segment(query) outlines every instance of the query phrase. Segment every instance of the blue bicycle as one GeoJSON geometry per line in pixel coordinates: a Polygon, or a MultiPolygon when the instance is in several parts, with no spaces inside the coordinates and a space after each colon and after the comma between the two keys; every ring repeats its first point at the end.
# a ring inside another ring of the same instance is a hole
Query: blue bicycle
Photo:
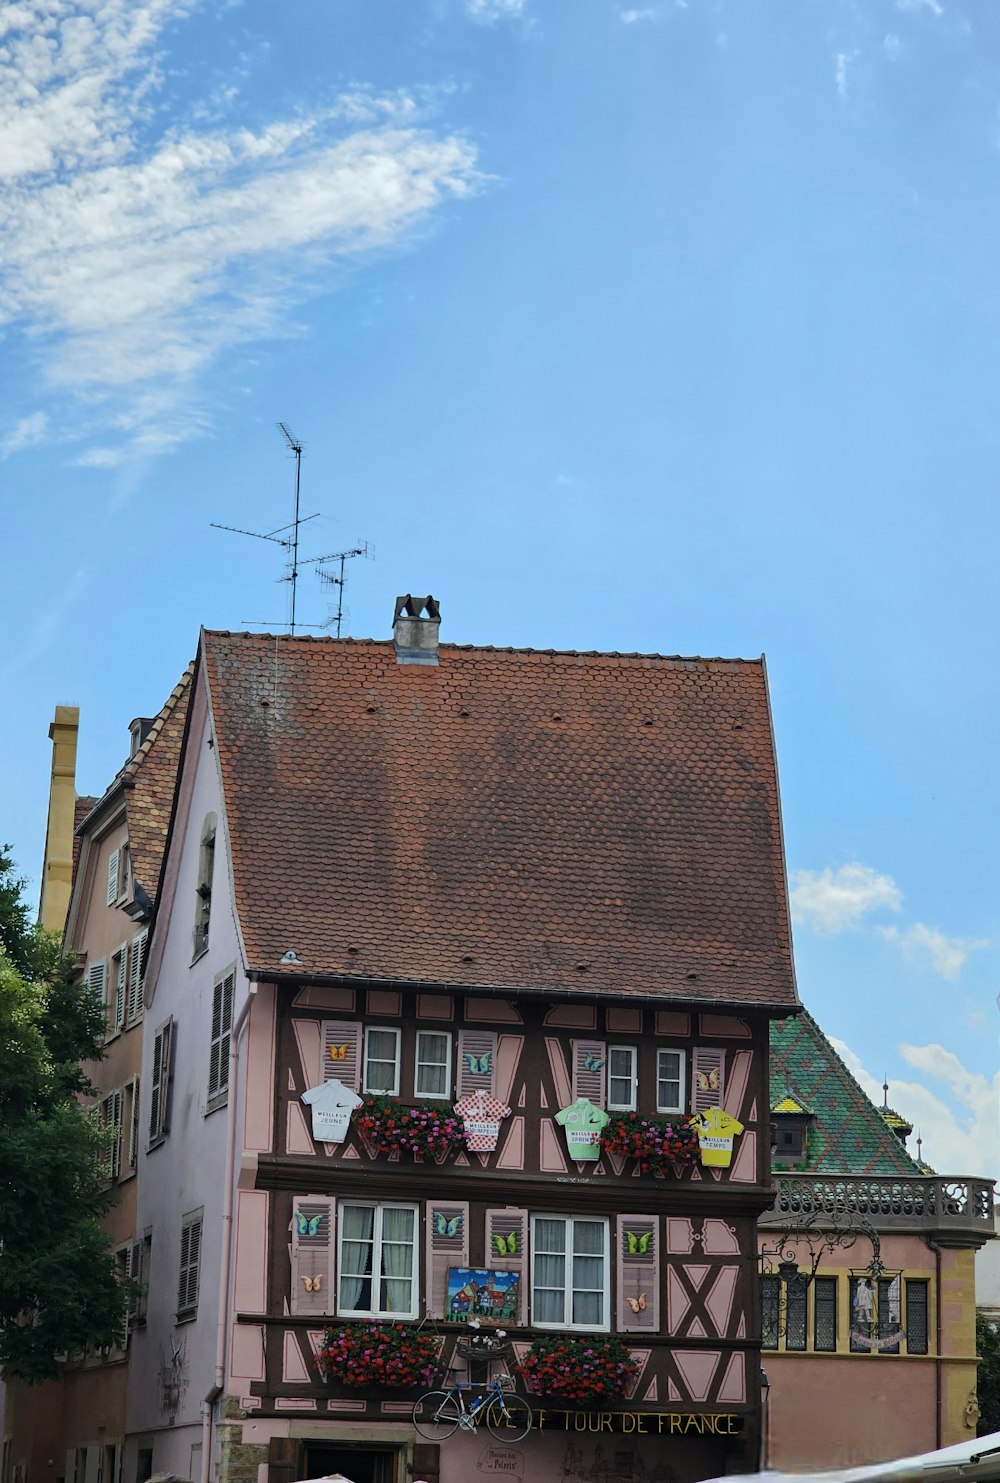
{"type": "Polygon", "coordinates": [[[422,1395],[414,1404],[413,1423],[418,1433],[427,1440],[438,1441],[448,1437],[460,1428],[474,1433],[484,1412],[486,1424],[494,1437],[501,1441],[516,1442],[523,1440],[531,1430],[533,1418],[531,1408],[524,1399],[512,1393],[515,1382],[510,1374],[504,1374],[483,1385],[472,1382],[455,1381],[449,1390],[431,1390],[422,1395]],[[481,1391],[467,1407],[465,1399],[466,1392],[481,1391]]]}

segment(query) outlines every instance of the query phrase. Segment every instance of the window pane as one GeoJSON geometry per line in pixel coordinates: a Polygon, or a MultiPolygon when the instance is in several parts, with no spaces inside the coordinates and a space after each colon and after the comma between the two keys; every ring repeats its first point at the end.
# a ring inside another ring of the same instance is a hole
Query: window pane
{"type": "Polygon", "coordinates": [[[601,1222],[576,1220],[573,1224],[573,1247],[574,1253],[590,1254],[595,1253],[603,1253],[604,1247],[604,1226],[601,1222]]]}
{"type": "Polygon", "coordinates": [[[579,1325],[600,1326],[603,1322],[603,1293],[581,1293],[574,1290],[572,1309],[572,1322],[579,1325]]]}
{"type": "Polygon", "coordinates": [[[366,1033],[365,1089],[370,1092],[395,1094],[398,1085],[397,1068],[398,1036],[394,1031],[369,1029],[366,1033]]]}
{"type": "Polygon", "coordinates": [[[535,1223],[535,1250],[549,1252],[565,1252],[566,1222],[562,1220],[540,1219],[535,1223]]]}
{"type": "Polygon", "coordinates": [[[762,1324],[762,1348],[777,1349],[779,1314],[780,1279],[769,1276],[761,1277],[760,1289],[762,1324]]]}
{"type": "Polygon", "coordinates": [[[562,1288],[557,1291],[552,1291],[536,1286],[534,1296],[534,1317],[536,1322],[543,1323],[561,1324],[564,1320],[564,1296],[562,1288]]]}
{"type": "MultiPolygon", "coordinates": [[[[900,1278],[897,1274],[893,1279],[880,1279],[878,1293],[878,1338],[887,1338],[900,1331],[900,1278]]],[[[898,1341],[895,1345],[880,1345],[880,1353],[899,1354],[900,1348],[898,1341]]]]}
{"type": "Polygon", "coordinates": [[[449,1088],[450,1054],[449,1037],[444,1033],[419,1032],[417,1036],[416,1066],[416,1095],[421,1096],[442,1097],[447,1096],[449,1088]]]}
{"type": "Polygon", "coordinates": [[[676,1110],[682,1106],[681,1068],[682,1064],[682,1053],[677,1051],[661,1050],[658,1054],[658,1074],[657,1105],[660,1110],[676,1110]]]}
{"type": "Polygon", "coordinates": [[[928,1354],[928,1283],[924,1280],[906,1280],[906,1332],[907,1352],[913,1354],[928,1354]]]}
{"type": "Polygon", "coordinates": [[[816,1278],[814,1285],[814,1349],[818,1351],[835,1351],[837,1340],[837,1278],[816,1278]]]}
{"type": "Polygon", "coordinates": [[[609,1050],[608,1069],[608,1107],[630,1110],[635,1108],[635,1050],[630,1047],[613,1047],[609,1050]]]}
{"type": "Polygon", "coordinates": [[[806,1349],[806,1331],[807,1287],[802,1278],[797,1278],[785,1284],[786,1316],[786,1328],[785,1349],[792,1351],[800,1351],[806,1349]]]}

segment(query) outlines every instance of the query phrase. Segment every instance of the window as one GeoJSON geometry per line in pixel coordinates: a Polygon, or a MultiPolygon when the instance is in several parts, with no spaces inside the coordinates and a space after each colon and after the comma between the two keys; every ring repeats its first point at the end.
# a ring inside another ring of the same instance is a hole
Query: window
{"type": "Polygon", "coordinates": [[[231,971],[215,982],[213,994],[208,1088],[209,1110],[213,1110],[223,1102],[228,1092],[228,1086],[235,978],[235,971],[231,971]]]}
{"type": "Polygon", "coordinates": [[[140,1081],[138,1077],[133,1077],[127,1084],[125,1090],[127,1099],[126,1103],[125,1124],[128,1129],[127,1166],[131,1171],[136,1168],[138,1155],[139,1137],[140,1081]]]}
{"type": "Polygon", "coordinates": [[[123,1120],[123,1094],[121,1089],[116,1089],[103,1098],[101,1105],[101,1123],[106,1139],[103,1151],[102,1176],[111,1182],[119,1177],[121,1170],[123,1120]]]}
{"type": "MultiPolygon", "coordinates": [[[[787,1281],[776,1275],[771,1274],[760,1277],[760,1288],[762,1348],[773,1350],[782,1349],[792,1352],[804,1352],[807,1347],[809,1291],[811,1285],[805,1277],[799,1276],[787,1281]]],[[[837,1282],[833,1279],[834,1291],[837,1282]]]]}
{"type": "Polygon", "coordinates": [[[906,1348],[908,1354],[928,1354],[928,1281],[920,1279],[906,1279],[906,1348]]]}
{"type": "Polygon", "coordinates": [[[118,899],[127,899],[130,894],[131,882],[130,848],[126,842],[119,851],[118,890],[118,899]]]}
{"type": "Polygon", "coordinates": [[[199,1292],[200,1260],[203,1220],[203,1209],[183,1215],[182,1221],[177,1308],[177,1319],[196,1316],[199,1292]]]}
{"type": "Polygon", "coordinates": [[[807,1301],[808,1283],[802,1276],[794,1278],[785,1284],[785,1350],[798,1352],[806,1350],[807,1324],[807,1301]]]}
{"type": "Polygon", "coordinates": [[[131,947],[131,956],[126,1023],[130,1027],[141,1019],[143,1012],[143,996],[142,992],[148,929],[144,929],[134,937],[131,947]]]}
{"type": "Polygon", "coordinates": [[[365,1057],[363,1090],[367,1093],[393,1095],[399,1095],[399,1056],[400,1034],[399,1029],[368,1028],[365,1032],[365,1057]]]}
{"type": "Polygon", "coordinates": [[[637,1077],[636,1072],[637,1052],[635,1046],[610,1046],[608,1052],[607,1108],[611,1110],[624,1111],[635,1111],[637,1104],[637,1077]]]}
{"type": "Polygon", "coordinates": [[[660,1049],[657,1058],[657,1111],[662,1112],[680,1112],[684,1110],[685,1102],[685,1056],[683,1051],[660,1049]]]}
{"type": "Polygon", "coordinates": [[[774,1276],[762,1276],[760,1284],[762,1348],[776,1350],[778,1346],[781,1300],[781,1279],[774,1276]]]}
{"type": "Polygon", "coordinates": [[[438,1098],[448,1098],[451,1090],[451,1037],[449,1033],[418,1031],[416,1037],[415,1095],[419,1097],[438,1098]]]}
{"type": "Polygon", "coordinates": [[[87,970],[86,978],[88,994],[95,1003],[105,1007],[105,993],[106,965],[105,960],[101,959],[89,964],[87,970]]]}
{"type": "Polygon", "coordinates": [[[196,894],[195,923],[193,933],[193,960],[199,957],[208,949],[217,823],[216,815],[212,813],[206,817],[202,830],[198,878],[196,894]]]}
{"type": "Polygon", "coordinates": [[[108,1006],[108,1025],[107,1034],[109,1038],[119,1033],[124,1026],[126,1014],[127,980],[128,974],[128,944],[122,944],[111,957],[111,967],[108,1006]]]}
{"type": "Polygon", "coordinates": [[[378,1318],[414,1318],[417,1314],[417,1210],[411,1206],[385,1206],[343,1203],[339,1226],[339,1313],[378,1318]]]}
{"type": "Polygon", "coordinates": [[[856,1352],[873,1351],[884,1354],[896,1354],[900,1352],[898,1338],[900,1334],[900,1276],[879,1278],[877,1293],[872,1277],[852,1278],[850,1290],[851,1318],[851,1351],[856,1352]],[[896,1342],[891,1341],[895,1334],[896,1342]]]}
{"type": "Polygon", "coordinates": [[[150,1082],[150,1108],[149,1143],[151,1147],[162,1140],[169,1129],[170,1093],[172,1054],[172,1019],[168,1019],[159,1027],[154,1038],[150,1082]]]}
{"type": "Polygon", "coordinates": [[[536,1326],[593,1330],[608,1328],[609,1239],[607,1221],[576,1218],[534,1217],[532,1225],[532,1321],[536,1326]]]}
{"type": "Polygon", "coordinates": [[[837,1347],[837,1295],[838,1281],[836,1277],[817,1277],[814,1281],[814,1316],[813,1347],[815,1351],[835,1352],[837,1347]]]}

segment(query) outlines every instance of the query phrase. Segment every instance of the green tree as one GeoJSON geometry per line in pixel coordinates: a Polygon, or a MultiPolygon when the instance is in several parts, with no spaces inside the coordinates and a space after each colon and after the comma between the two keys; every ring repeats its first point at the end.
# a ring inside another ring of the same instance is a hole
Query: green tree
{"type": "Polygon", "coordinates": [[[114,1344],[121,1336],[129,1294],[99,1220],[115,1198],[100,1174],[107,1139],[79,1098],[92,1090],[81,1063],[102,1058],[105,1010],[92,1001],[52,937],[31,925],[7,850],[0,852],[0,1369],[31,1384],[57,1374],[57,1354],[114,1344]]]}
{"type": "Polygon", "coordinates": [[[983,1436],[1000,1431],[1000,1324],[978,1314],[976,1325],[977,1350],[980,1360],[977,1384],[977,1393],[980,1412],[977,1434],[983,1436]]]}

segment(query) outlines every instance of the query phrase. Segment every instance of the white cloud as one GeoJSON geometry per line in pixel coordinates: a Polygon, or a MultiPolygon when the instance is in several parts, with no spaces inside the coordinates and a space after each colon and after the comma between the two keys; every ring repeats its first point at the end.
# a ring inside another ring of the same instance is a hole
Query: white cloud
{"type": "MultiPolygon", "coordinates": [[[[994,1178],[1000,1174],[1000,1140],[998,1136],[998,1108],[1000,1104],[1000,1072],[991,1079],[967,1070],[954,1053],[937,1044],[918,1046],[903,1043],[899,1048],[902,1058],[923,1077],[939,1084],[948,1100],[921,1081],[892,1080],[889,1090],[889,1104],[913,1124],[915,1134],[907,1141],[910,1151],[916,1156],[916,1136],[923,1137],[923,1158],[943,1175],[973,1175],[994,1178]]],[[[867,1071],[858,1057],[844,1042],[831,1038],[832,1043],[876,1106],[882,1106],[883,1096],[882,1082],[867,1071]]]]}
{"type": "Polygon", "coordinates": [[[880,934],[898,949],[909,962],[929,968],[947,980],[956,980],[971,951],[988,946],[987,939],[974,939],[950,938],[938,930],[918,922],[902,930],[894,926],[879,927],[880,934]]]}
{"type": "MultiPolygon", "coordinates": [[[[394,244],[428,221],[445,202],[471,194],[478,184],[475,151],[467,141],[423,127],[421,102],[406,92],[381,95],[354,88],[329,105],[255,127],[197,128],[190,124],[155,133],[151,100],[162,82],[159,52],[166,25],[183,19],[195,0],[19,0],[0,13],[0,322],[19,328],[48,385],[89,397],[88,430],[94,432],[93,399],[105,402],[107,427],[118,423],[130,446],[171,447],[197,429],[190,389],[198,373],[230,346],[289,332],[290,310],[305,298],[329,288],[329,263],[394,244]]],[[[504,9],[518,11],[523,0],[505,0],[504,9]]]]}
{"type": "Polygon", "coordinates": [[[819,872],[800,870],[793,873],[791,880],[790,902],[794,919],[809,926],[820,935],[833,935],[856,925],[866,913],[883,908],[898,910],[902,901],[902,894],[892,878],[854,861],[835,870],[827,868],[819,872]]]}
{"type": "Polygon", "coordinates": [[[937,18],[944,14],[944,7],[939,0],[896,0],[896,8],[901,11],[914,13],[921,12],[926,10],[937,18]]]}
{"type": "Polygon", "coordinates": [[[887,33],[882,42],[882,49],[884,54],[889,61],[894,62],[898,60],[902,52],[902,43],[900,37],[894,33],[887,33]]]}
{"type": "Polygon", "coordinates": [[[73,460],[73,464],[78,467],[107,469],[117,467],[123,460],[124,455],[120,449],[113,449],[105,447],[97,447],[88,450],[73,460]]]}
{"type": "Polygon", "coordinates": [[[660,13],[658,7],[645,7],[633,9],[619,9],[619,16],[623,23],[629,25],[644,21],[654,21],[658,19],[660,13]]]}
{"type": "Polygon", "coordinates": [[[42,411],[38,411],[20,420],[12,430],[0,439],[0,459],[6,459],[12,454],[39,443],[44,437],[48,423],[47,414],[42,411]]]}
{"type": "Polygon", "coordinates": [[[520,17],[525,8],[527,0],[465,0],[466,10],[473,19],[489,23],[506,18],[520,17]]]}
{"type": "Polygon", "coordinates": [[[851,65],[856,59],[858,55],[857,51],[836,53],[835,62],[835,84],[838,97],[841,101],[846,101],[849,89],[848,71],[851,65]]]}

